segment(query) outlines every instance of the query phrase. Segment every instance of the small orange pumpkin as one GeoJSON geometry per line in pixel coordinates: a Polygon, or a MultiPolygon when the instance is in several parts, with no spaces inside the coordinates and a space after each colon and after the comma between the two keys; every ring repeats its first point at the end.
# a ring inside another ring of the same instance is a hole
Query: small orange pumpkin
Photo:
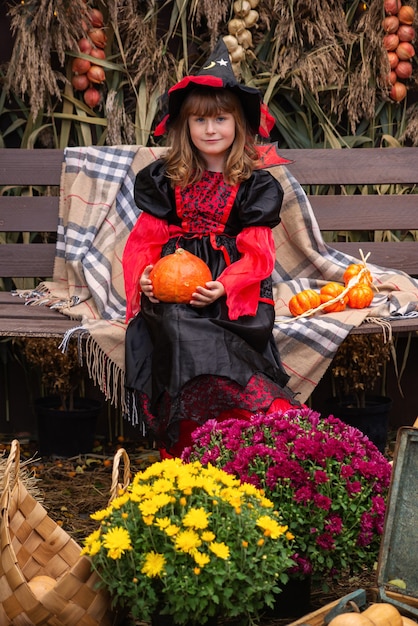
{"type": "Polygon", "coordinates": [[[321,303],[321,299],[319,293],[311,289],[306,289],[294,295],[290,300],[288,304],[289,309],[291,314],[295,317],[311,309],[318,307],[321,303]]]}
{"type": "Polygon", "coordinates": [[[373,603],[361,614],[366,618],[370,620],[374,626],[402,626],[402,616],[396,607],[395,607],[389,603],[377,602],[378,603],[373,603]]]}
{"type": "Polygon", "coordinates": [[[212,280],[212,275],[210,270],[206,263],[198,257],[182,248],[178,248],[174,253],[163,257],[157,261],[149,275],[153,285],[153,292],[155,297],[162,302],[179,303],[189,303],[193,294],[198,286],[204,286],[207,282],[212,280]]]}
{"type": "Polygon", "coordinates": [[[374,293],[372,289],[368,284],[360,282],[360,283],[351,288],[348,293],[348,303],[351,308],[361,309],[370,306],[374,296],[374,293]]]}
{"type": "Polygon", "coordinates": [[[32,592],[36,597],[39,600],[46,594],[54,588],[56,584],[56,580],[51,577],[44,575],[38,575],[31,579],[28,583],[28,585],[32,592]]]}
{"type": "MultiPolygon", "coordinates": [[[[343,280],[346,287],[349,282],[353,277],[358,275],[366,266],[362,263],[357,264],[350,264],[345,271],[343,275],[343,280]]],[[[360,278],[360,282],[367,284],[372,284],[373,280],[371,272],[367,269],[360,278]]]]}
{"type": "MultiPolygon", "coordinates": [[[[320,293],[321,303],[325,303],[336,298],[341,295],[344,290],[344,286],[337,282],[330,282],[325,285],[320,289],[320,293]]],[[[348,295],[346,294],[335,302],[331,304],[323,309],[327,313],[336,312],[340,312],[345,310],[348,299],[348,295]]]]}

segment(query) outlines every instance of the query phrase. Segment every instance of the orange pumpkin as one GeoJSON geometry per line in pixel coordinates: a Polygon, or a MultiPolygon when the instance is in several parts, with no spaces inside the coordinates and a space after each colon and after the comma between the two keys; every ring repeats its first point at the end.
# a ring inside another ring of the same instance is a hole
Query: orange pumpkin
{"type": "Polygon", "coordinates": [[[311,289],[306,289],[294,295],[290,300],[288,304],[289,309],[291,314],[295,317],[311,309],[318,307],[321,303],[321,299],[319,293],[311,289]]]}
{"type": "MultiPolygon", "coordinates": [[[[330,301],[336,298],[341,295],[345,288],[340,283],[336,282],[330,282],[323,286],[320,290],[320,296],[322,304],[330,301]]],[[[348,300],[348,295],[346,294],[335,302],[324,308],[323,310],[327,313],[344,311],[348,300]]]]}
{"type": "Polygon", "coordinates": [[[31,579],[28,583],[28,585],[32,592],[37,598],[39,600],[47,593],[55,587],[56,580],[48,576],[44,575],[38,575],[31,579]]]}
{"type": "Polygon", "coordinates": [[[361,309],[369,306],[373,300],[374,294],[373,290],[368,284],[360,282],[360,283],[351,288],[348,293],[348,303],[351,308],[361,309]]]}
{"type": "Polygon", "coordinates": [[[182,248],[178,248],[174,253],[163,257],[157,261],[150,274],[150,278],[152,282],[154,295],[157,299],[163,302],[178,303],[189,303],[193,294],[198,286],[204,286],[207,282],[212,280],[212,275],[210,269],[203,260],[182,248]]]}
{"type": "Polygon", "coordinates": [[[398,609],[389,603],[379,602],[381,603],[373,603],[361,614],[366,618],[370,620],[375,626],[402,626],[402,617],[398,609]]]}
{"type": "MultiPolygon", "coordinates": [[[[345,271],[343,275],[343,280],[346,287],[349,282],[353,277],[358,275],[361,270],[365,268],[365,266],[362,262],[358,264],[350,264],[345,271]]],[[[373,281],[373,279],[370,271],[367,269],[360,278],[360,282],[367,284],[371,284],[373,281]]]]}
{"type": "Polygon", "coordinates": [[[333,618],[329,624],[329,626],[402,626],[402,617],[398,610],[391,604],[381,602],[383,603],[372,603],[367,609],[362,612],[352,612],[342,613],[333,618]]]}

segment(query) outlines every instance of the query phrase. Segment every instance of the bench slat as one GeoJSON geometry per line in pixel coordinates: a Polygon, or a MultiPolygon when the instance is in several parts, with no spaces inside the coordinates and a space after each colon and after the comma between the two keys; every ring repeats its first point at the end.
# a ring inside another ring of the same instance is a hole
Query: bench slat
{"type": "Polygon", "coordinates": [[[352,231],[371,230],[418,230],[418,194],[392,196],[384,195],[355,196],[355,200],[352,196],[308,196],[321,230],[325,231],[346,230],[352,231]]]}
{"type": "Polygon", "coordinates": [[[410,148],[389,148],[333,149],[279,149],[279,153],[284,157],[295,161],[287,166],[299,183],[320,185],[325,184],[347,185],[378,184],[388,184],[392,183],[417,184],[418,148],[412,147],[410,148]]]}
{"type": "Polygon", "coordinates": [[[55,254],[55,244],[50,244],[0,244],[0,276],[5,278],[8,277],[52,277],[55,254]]]}
{"type": "Polygon", "coordinates": [[[401,270],[413,276],[418,276],[418,267],[417,242],[374,242],[371,244],[367,242],[332,242],[329,245],[343,252],[359,258],[359,249],[360,247],[365,255],[371,251],[368,261],[373,264],[394,269],[401,270]]]}
{"type": "Polygon", "coordinates": [[[63,158],[63,151],[55,149],[27,150],[7,148],[0,150],[0,185],[4,185],[8,186],[13,185],[19,186],[36,185],[58,185],[60,181],[60,175],[63,158]]]}
{"type": "Polygon", "coordinates": [[[58,220],[59,198],[57,196],[35,197],[15,197],[0,196],[0,230],[7,232],[56,232],[58,220]]]}
{"type": "Polygon", "coordinates": [[[22,299],[7,292],[0,292],[0,336],[31,336],[36,337],[53,336],[60,337],[69,329],[79,325],[78,320],[72,320],[60,313],[45,306],[25,306],[22,299]]]}

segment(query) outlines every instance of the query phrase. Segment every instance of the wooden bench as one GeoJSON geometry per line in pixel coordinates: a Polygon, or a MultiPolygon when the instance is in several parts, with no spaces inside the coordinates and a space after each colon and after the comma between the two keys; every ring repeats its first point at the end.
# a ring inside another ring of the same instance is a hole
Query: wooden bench
{"type": "MultiPolygon", "coordinates": [[[[288,167],[297,180],[305,187],[325,238],[327,232],[394,231],[404,233],[418,229],[418,148],[368,149],[289,149],[280,151],[283,156],[294,161],[288,167]],[[376,185],[382,186],[378,195],[373,189],[376,185]]],[[[43,242],[44,233],[56,233],[59,197],[59,186],[63,152],[59,150],[42,149],[36,150],[0,149],[0,190],[13,187],[12,195],[0,195],[0,232],[9,233],[42,233],[31,243],[20,237],[18,242],[0,243],[0,275],[3,279],[18,278],[35,278],[34,285],[40,279],[52,276],[55,248],[54,238],[43,242]],[[46,186],[48,195],[38,195],[41,186],[46,186]],[[30,194],[30,189],[35,189],[35,195],[30,194]]],[[[20,298],[12,297],[7,290],[0,293],[0,336],[59,336],[78,323],[46,307],[26,307],[20,298]]],[[[413,276],[418,276],[418,241],[392,241],[359,243],[340,241],[331,243],[334,247],[358,257],[360,248],[371,253],[369,262],[391,268],[401,269],[413,276]]],[[[393,321],[393,330],[399,333],[418,329],[418,318],[393,321]]],[[[352,331],[358,333],[379,332],[381,327],[365,324],[352,331]]]]}

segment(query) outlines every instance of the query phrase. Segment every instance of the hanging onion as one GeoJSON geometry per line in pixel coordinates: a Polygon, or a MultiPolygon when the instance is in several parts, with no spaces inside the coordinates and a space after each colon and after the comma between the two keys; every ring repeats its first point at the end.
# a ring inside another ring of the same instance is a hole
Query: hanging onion
{"type": "Polygon", "coordinates": [[[395,72],[396,76],[401,79],[407,79],[411,77],[412,73],[412,65],[411,61],[400,61],[396,68],[394,72],[395,72]]]}
{"type": "Polygon", "coordinates": [[[79,91],[83,91],[88,88],[90,82],[86,74],[80,74],[78,75],[74,74],[71,80],[71,83],[74,88],[75,89],[79,91]]]}
{"type": "Polygon", "coordinates": [[[86,74],[89,69],[90,69],[91,65],[90,61],[86,60],[88,59],[83,59],[77,57],[73,59],[71,67],[73,73],[77,75],[80,74],[86,74]]]}
{"type": "Polygon", "coordinates": [[[396,49],[396,53],[400,60],[408,60],[415,56],[415,50],[411,43],[407,42],[401,42],[396,49]]]}
{"type": "Polygon", "coordinates": [[[92,49],[92,46],[90,42],[87,38],[83,37],[78,41],[78,45],[80,52],[82,52],[89,55],[92,49]]]}
{"type": "Polygon", "coordinates": [[[103,29],[96,28],[89,31],[89,35],[94,45],[98,47],[103,49],[106,45],[107,41],[107,37],[103,29]]]}
{"type": "Polygon", "coordinates": [[[391,99],[392,99],[397,102],[401,101],[406,97],[407,93],[407,89],[404,83],[397,81],[392,87],[389,94],[391,99]]]}
{"type": "Polygon", "coordinates": [[[104,69],[100,66],[96,65],[92,65],[90,69],[88,70],[87,75],[88,79],[93,83],[99,84],[105,81],[105,74],[104,69]]]}
{"type": "Polygon", "coordinates": [[[391,70],[395,69],[399,62],[399,58],[396,52],[390,51],[389,53],[388,51],[388,56],[390,68],[391,70]]]}
{"type": "Polygon", "coordinates": [[[83,98],[86,104],[92,108],[94,108],[99,104],[101,97],[99,91],[93,87],[89,87],[85,92],[84,91],[83,98]]]}
{"type": "Polygon", "coordinates": [[[415,38],[415,31],[413,27],[409,25],[403,24],[401,24],[397,32],[400,41],[405,41],[410,42],[414,40],[415,38]]]}
{"type": "Polygon", "coordinates": [[[414,22],[415,13],[414,9],[411,6],[405,5],[399,9],[399,12],[398,17],[401,24],[406,24],[410,25],[414,22]]]}
{"type": "Polygon", "coordinates": [[[382,26],[383,30],[387,33],[394,33],[398,30],[399,24],[399,18],[394,15],[392,16],[388,16],[384,18],[382,22],[382,26]]]}
{"type": "Polygon", "coordinates": [[[104,60],[106,57],[105,53],[103,49],[93,47],[89,55],[95,58],[104,60]]]}
{"type": "Polygon", "coordinates": [[[389,15],[396,15],[399,11],[401,7],[401,0],[384,0],[384,9],[386,14],[389,15]]]}
{"type": "Polygon", "coordinates": [[[104,20],[103,13],[99,10],[95,8],[91,8],[89,12],[89,16],[92,26],[96,28],[100,28],[104,26],[104,20]]]}
{"type": "Polygon", "coordinates": [[[399,44],[399,37],[394,33],[391,34],[388,34],[383,37],[383,44],[386,50],[391,51],[395,51],[399,44]]]}

